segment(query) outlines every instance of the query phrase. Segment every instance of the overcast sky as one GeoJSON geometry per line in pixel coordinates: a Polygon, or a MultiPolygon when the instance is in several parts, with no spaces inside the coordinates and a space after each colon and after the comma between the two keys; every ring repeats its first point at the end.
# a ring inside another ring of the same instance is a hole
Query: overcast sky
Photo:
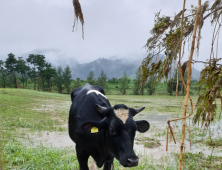
{"type": "MultiPolygon", "coordinates": [[[[142,58],[146,56],[146,49],[142,48],[145,44],[150,35],[150,31],[154,23],[154,14],[160,10],[164,14],[172,16],[180,11],[182,7],[183,0],[106,0],[80,0],[85,21],[84,30],[84,41],[82,38],[82,30],[80,22],[74,33],[72,30],[74,15],[72,0],[0,0],[0,59],[5,59],[9,53],[13,53],[17,57],[22,56],[24,57],[31,53],[40,53],[45,55],[47,60],[55,64],[60,60],[66,59],[70,62],[76,60],[80,63],[89,62],[99,58],[121,58],[125,57],[132,58],[142,58]]],[[[207,27],[203,32],[203,39],[201,44],[200,55],[203,58],[209,56],[212,31],[212,27],[207,27]]],[[[190,8],[191,3],[197,6],[197,1],[187,0],[187,8],[190,8]]],[[[222,41],[220,37],[220,45],[222,41]]]]}

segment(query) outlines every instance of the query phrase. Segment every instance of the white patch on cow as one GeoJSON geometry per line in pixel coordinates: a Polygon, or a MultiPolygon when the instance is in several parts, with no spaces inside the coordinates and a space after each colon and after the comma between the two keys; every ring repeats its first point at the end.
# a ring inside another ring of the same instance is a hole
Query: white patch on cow
{"type": "Polygon", "coordinates": [[[89,169],[92,170],[97,170],[96,163],[96,162],[91,156],[90,167],[89,169]]]}
{"type": "Polygon", "coordinates": [[[95,93],[98,95],[101,95],[107,99],[107,97],[100,92],[96,90],[89,90],[87,93],[87,95],[94,92],[95,93]]]}
{"type": "Polygon", "coordinates": [[[121,120],[122,120],[122,121],[125,125],[127,118],[128,120],[129,114],[129,110],[128,109],[120,108],[116,110],[114,110],[114,111],[117,117],[121,120]]]}

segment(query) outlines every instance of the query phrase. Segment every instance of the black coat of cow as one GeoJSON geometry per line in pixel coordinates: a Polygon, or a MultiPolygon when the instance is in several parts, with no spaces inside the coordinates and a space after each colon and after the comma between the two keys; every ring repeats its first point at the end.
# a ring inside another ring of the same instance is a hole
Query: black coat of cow
{"type": "Polygon", "coordinates": [[[138,158],[135,154],[133,150],[134,139],[136,130],[143,133],[149,129],[149,123],[144,120],[138,121],[134,121],[132,117],[144,109],[144,107],[135,109],[133,108],[129,108],[123,104],[119,104],[112,107],[109,102],[105,95],[104,90],[99,86],[92,86],[87,84],[83,87],[77,88],[72,91],[71,96],[72,104],[70,109],[69,118],[69,133],[70,137],[76,144],[76,150],[77,156],[81,170],[88,170],[87,164],[89,156],[92,156],[96,163],[98,167],[102,167],[104,165],[104,170],[110,170],[112,166],[114,157],[119,160],[120,164],[126,167],[132,167],[138,165],[138,158]]]}

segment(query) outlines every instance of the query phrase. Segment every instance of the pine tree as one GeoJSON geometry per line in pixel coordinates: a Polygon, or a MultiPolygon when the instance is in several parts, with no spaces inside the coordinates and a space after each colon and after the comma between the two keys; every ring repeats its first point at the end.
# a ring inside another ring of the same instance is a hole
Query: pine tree
{"type": "Polygon", "coordinates": [[[0,72],[2,76],[2,88],[5,88],[6,86],[6,70],[4,66],[4,63],[1,59],[0,61],[0,72]]]}
{"type": "MultiPolygon", "coordinates": [[[[38,72],[38,92],[40,87],[40,82],[39,82],[41,77],[42,81],[43,82],[44,82],[43,79],[42,75],[40,74],[42,70],[43,70],[45,66],[45,61],[46,63],[45,58],[45,56],[43,55],[36,55],[36,61],[38,72]]],[[[43,85],[43,89],[44,91],[44,87],[43,85]]]]}
{"type": "Polygon", "coordinates": [[[50,91],[53,89],[51,88],[52,84],[51,79],[56,76],[56,69],[52,67],[52,66],[51,64],[47,62],[45,65],[45,69],[41,71],[41,74],[43,78],[43,87],[44,85],[44,80],[48,81],[47,82],[48,90],[50,91]]]}
{"type": "MultiPolygon", "coordinates": [[[[23,89],[24,87],[24,83],[26,79],[26,83],[27,81],[26,73],[30,70],[29,66],[26,65],[26,61],[21,58],[23,57],[18,57],[18,59],[16,67],[16,71],[22,75],[23,89]]],[[[27,83],[26,84],[27,86],[27,83]]]]}
{"type": "Polygon", "coordinates": [[[126,94],[126,91],[129,87],[128,77],[126,73],[127,72],[124,72],[122,77],[119,79],[120,87],[121,88],[119,88],[121,93],[124,95],[126,94]]]}
{"type": "Polygon", "coordinates": [[[155,92],[155,88],[153,83],[155,78],[156,77],[152,76],[148,79],[148,81],[146,85],[147,91],[148,89],[148,94],[151,95],[155,92]]]}
{"type": "Polygon", "coordinates": [[[94,71],[90,71],[87,77],[87,82],[92,85],[95,85],[95,81],[96,83],[94,76],[94,71]]]}
{"type": "Polygon", "coordinates": [[[31,79],[32,77],[34,81],[33,80],[34,84],[34,91],[36,88],[36,83],[35,78],[37,77],[36,73],[37,61],[36,55],[32,54],[29,54],[28,58],[25,60],[31,65],[33,66],[31,68],[30,66],[30,70],[28,74],[28,75],[31,79]]]}
{"type": "Polygon", "coordinates": [[[72,72],[69,66],[70,65],[67,65],[64,70],[63,73],[63,82],[68,94],[70,93],[70,86],[72,79],[71,72],[72,72]]]}
{"type": "Polygon", "coordinates": [[[107,77],[105,72],[102,70],[101,71],[99,77],[97,79],[97,85],[101,86],[103,89],[108,89],[107,81],[108,77],[107,77]]]}
{"type": "Polygon", "coordinates": [[[133,91],[134,95],[139,95],[139,94],[143,95],[144,93],[145,86],[144,85],[142,82],[141,75],[140,71],[138,70],[136,75],[136,79],[134,79],[134,84],[133,91]]]}
{"type": "Polygon", "coordinates": [[[76,80],[74,80],[74,88],[76,88],[81,87],[81,79],[80,78],[76,78],[76,80]]]}
{"type": "Polygon", "coordinates": [[[8,57],[5,62],[5,67],[7,68],[8,72],[12,74],[14,85],[15,88],[17,88],[16,76],[15,72],[16,72],[17,59],[16,59],[14,54],[10,53],[9,55],[8,53],[8,57]]]}
{"type": "Polygon", "coordinates": [[[62,89],[63,77],[63,70],[61,66],[58,66],[56,70],[56,74],[54,78],[54,82],[57,87],[58,92],[61,93],[62,93],[62,89]]]}

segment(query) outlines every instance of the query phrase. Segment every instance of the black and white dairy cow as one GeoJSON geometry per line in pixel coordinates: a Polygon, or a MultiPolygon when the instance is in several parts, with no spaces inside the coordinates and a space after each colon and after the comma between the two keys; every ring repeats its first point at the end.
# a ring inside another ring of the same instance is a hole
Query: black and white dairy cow
{"type": "Polygon", "coordinates": [[[103,170],[110,170],[113,166],[113,161],[114,157],[125,167],[132,167],[138,165],[138,158],[135,154],[133,148],[136,131],[138,131],[142,133],[147,131],[150,125],[147,121],[143,120],[138,121],[134,121],[133,118],[136,114],[142,111],[145,107],[139,108],[129,108],[123,104],[118,104],[113,107],[110,104],[110,103],[105,95],[104,90],[99,86],[94,86],[87,84],[83,87],[77,88],[72,91],[71,96],[72,103],[69,114],[69,135],[72,140],[76,143],[76,151],[79,164],[81,170],[87,170],[89,169],[87,164],[89,156],[93,158],[98,167],[102,167],[104,165],[103,170]]]}

